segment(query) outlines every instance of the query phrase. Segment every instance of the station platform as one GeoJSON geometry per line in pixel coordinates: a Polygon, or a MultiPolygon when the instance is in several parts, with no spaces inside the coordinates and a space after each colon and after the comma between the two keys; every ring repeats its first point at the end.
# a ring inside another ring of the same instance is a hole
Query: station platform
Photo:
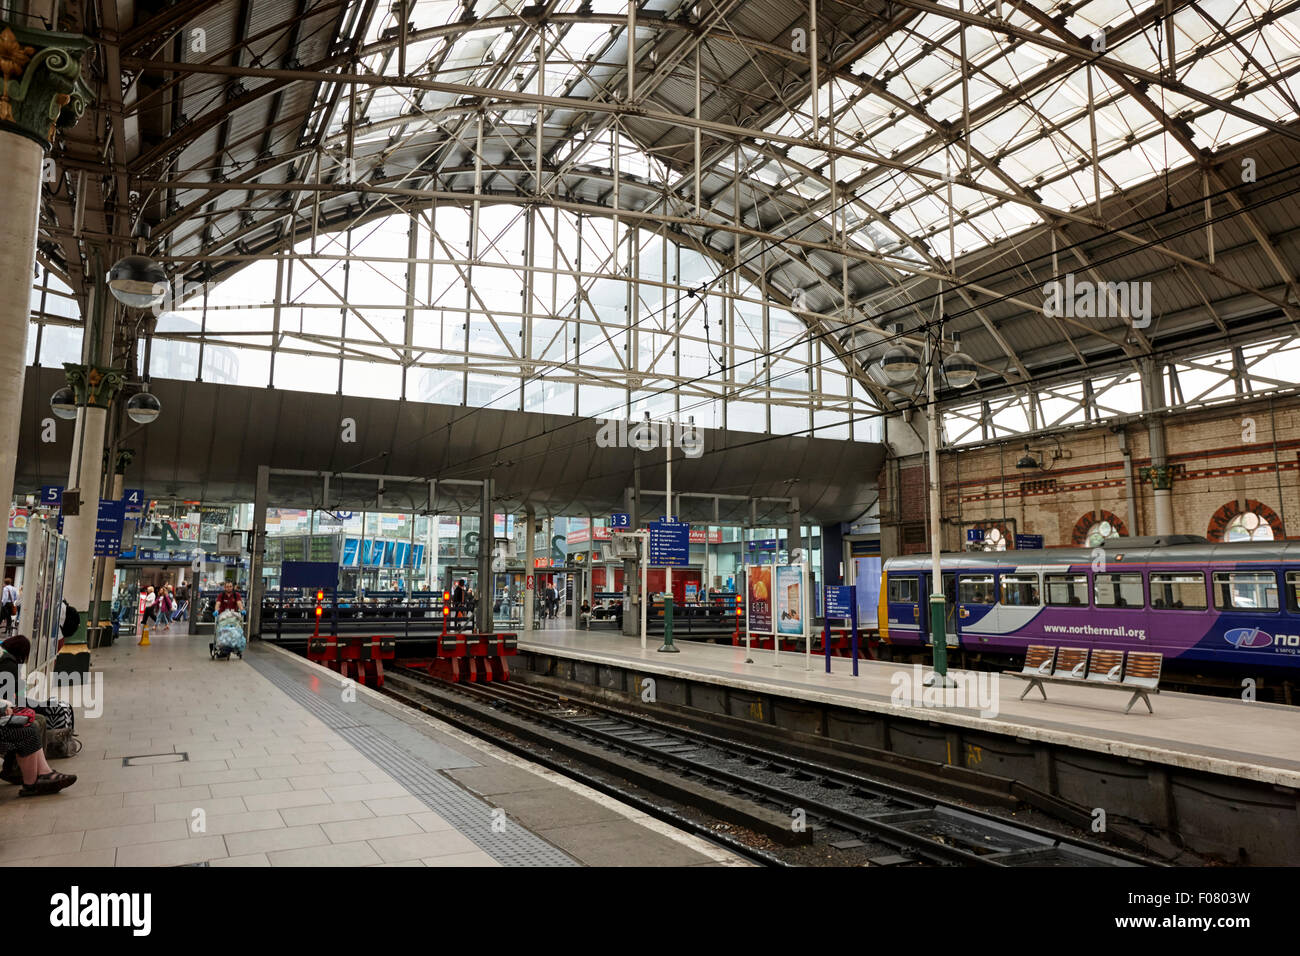
{"type": "Polygon", "coordinates": [[[92,680],[102,678],[102,714],[89,696],[76,714],[76,733],[85,746],[76,757],[51,762],[55,770],[78,775],[77,784],[56,795],[19,799],[18,787],[0,783],[0,866],[400,866],[749,865],[728,852],[367,689],[279,648],[252,641],[242,660],[212,661],[206,637],[160,634],[146,647],[124,642],[93,652],[92,680]]]}
{"type": "Polygon", "coordinates": [[[803,653],[780,652],[778,666],[772,650],[751,649],[747,665],[745,646],[677,640],[678,654],[658,652],[663,637],[650,636],[643,651],[639,639],[605,631],[548,628],[520,638],[520,650],[546,653],[597,664],[605,664],[748,691],[784,694],[805,701],[885,715],[921,717],[929,722],[1036,741],[1274,785],[1300,788],[1300,707],[1169,692],[1152,695],[1153,715],[1140,704],[1125,715],[1126,695],[1091,687],[1049,686],[1046,702],[1035,693],[1020,701],[1026,683],[1014,676],[985,674],[997,683],[997,715],[984,717],[978,707],[902,706],[892,699],[902,671],[910,676],[912,665],[859,659],[859,676],[853,677],[851,659],[832,656],[829,675],[822,655],[813,653],[809,670],[803,653]]]}

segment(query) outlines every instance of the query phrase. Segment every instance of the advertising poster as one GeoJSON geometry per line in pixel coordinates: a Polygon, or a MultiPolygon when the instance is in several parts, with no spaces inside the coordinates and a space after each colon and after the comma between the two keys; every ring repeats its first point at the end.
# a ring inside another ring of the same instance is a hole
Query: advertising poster
{"type": "Polygon", "coordinates": [[[750,633],[772,633],[772,566],[750,566],[747,573],[748,583],[748,619],[750,633]]]}
{"type": "Polygon", "coordinates": [[[53,539],[42,523],[36,523],[29,535],[29,551],[24,580],[22,615],[23,628],[30,634],[31,646],[28,664],[29,671],[38,669],[49,657],[42,623],[45,611],[45,593],[44,580],[48,549],[53,539]]]}
{"type": "Polygon", "coordinates": [[[774,590],[778,633],[782,635],[802,635],[804,631],[803,610],[803,567],[798,565],[789,565],[775,567],[775,583],[774,590]]]}

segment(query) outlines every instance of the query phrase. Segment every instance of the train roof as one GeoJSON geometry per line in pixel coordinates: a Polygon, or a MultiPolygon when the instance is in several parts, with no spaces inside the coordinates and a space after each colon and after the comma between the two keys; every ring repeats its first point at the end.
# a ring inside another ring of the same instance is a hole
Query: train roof
{"type": "MultiPolygon", "coordinates": [[[[1108,564],[1171,564],[1252,563],[1265,562],[1300,565],[1300,541],[1244,542],[1217,543],[1203,539],[1189,543],[1168,543],[1168,539],[1152,538],[1120,538],[1109,541],[1103,551],[1108,564]]],[[[998,552],[946,552],[941,555],[945,569],[987,569],[1091,564],[1095,557],[1093,548],[1068,547],[998,552]]],[[[929,553],[888,558],[884,563],[885,570],[928,570],[932,564],[929,553]]]]}

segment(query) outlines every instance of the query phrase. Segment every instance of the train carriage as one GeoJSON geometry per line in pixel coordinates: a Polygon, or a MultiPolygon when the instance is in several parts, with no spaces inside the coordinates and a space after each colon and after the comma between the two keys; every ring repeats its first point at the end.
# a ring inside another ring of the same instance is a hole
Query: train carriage
{"type": "MultiPolygon", "coordinates": [[[[1155,651],[1168,660],[1203,668],[1208,663],[1238,672],[1263,669],[1300,670],[1300,542],[1216,543],[1191,536],[1113,539],[1100,549],[1065,548],[1030,551],[956,553],[941,555],[949,647],[972,653],[1021,655],[1028,644],[1051,644],[1103,649],[1155,651]]],[[[878,611],[881,643],[902,647],[929,645],[929,602],[932,572],[929,554],[890,558],[884,564],[878,611]]]]}

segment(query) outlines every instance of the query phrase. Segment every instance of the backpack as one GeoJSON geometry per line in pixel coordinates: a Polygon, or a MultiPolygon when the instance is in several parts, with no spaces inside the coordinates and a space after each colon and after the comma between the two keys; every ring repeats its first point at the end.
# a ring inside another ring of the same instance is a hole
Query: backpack
{"type": "Polygon", "coordinates": [[[46,719],[46,729],[45,752],[48,757],[63,758],[75,756],[82,749],[82,742],[75,736],[74,729],[75,716],[71,706],[57,699],[52,698],[41,704],[31,703],[32,710],[46,719]]]}
{"type": "Polygon", "coordinates": [[[70,605],[64,602],[65,612],[64,620],[61,627],[61,632],[64,638],[68,638],[75,634],[80,626],[81,620],[79,612],[70,605]]]}

